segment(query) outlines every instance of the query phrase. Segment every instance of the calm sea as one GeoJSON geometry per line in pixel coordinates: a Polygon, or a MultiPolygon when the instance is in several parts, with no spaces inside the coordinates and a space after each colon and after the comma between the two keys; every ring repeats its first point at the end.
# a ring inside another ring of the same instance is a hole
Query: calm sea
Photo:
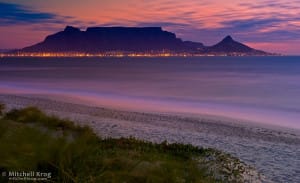
{"type": "Polygon", "coordinates": [[[59,96],[65,99],[69,98],[73,102],[135,110],[142,110],[166,112],[201,114],[233,118],[300,129],[300,57],[196,57],[192,58],[0,58],[0,93],[21,93],[59,96]]]}

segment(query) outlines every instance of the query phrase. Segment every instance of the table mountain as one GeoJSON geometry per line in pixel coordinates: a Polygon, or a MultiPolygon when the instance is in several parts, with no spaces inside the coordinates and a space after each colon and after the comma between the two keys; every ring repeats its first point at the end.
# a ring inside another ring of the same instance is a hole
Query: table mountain
{"type": "Polygon", "coordinates": [[[268,55],[268,53],[251,48],[243,44],[233,40],[230,35],[214,46],[204,46],[202,43],[189,41],[183,41],[179,38],[177,38],[175,34],[171,32],[165,31],[160,27],[89,27],[86,31],[82,31],[78,28],[70,26],[67,26],[63,31],[47,36],[45,40],[37,44],[19,50],[17,51],[23,53],[54,52],[52,53],[61,52],[71,52],[94,53],[101,53],[118,51],[125,52],[145,52],[149,53],[154,52],[169,51],[175,53],[208,54],[213,54],[218,55],[223,54],[260,55],[268,55]]]}

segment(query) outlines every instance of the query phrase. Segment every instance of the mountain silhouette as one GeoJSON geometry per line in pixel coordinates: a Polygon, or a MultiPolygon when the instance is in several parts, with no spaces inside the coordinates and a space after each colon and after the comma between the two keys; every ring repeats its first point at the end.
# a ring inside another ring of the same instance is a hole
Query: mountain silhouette
{"type": "Polygon", "coordinates": [[[193,47],[186,46],[184,42],[181,39],[177,38],[175,34],[170,32],[164,31],[159,27],[147,27],[143,28],[133,27],[95,27],[89,28],[85,31],[81,31],[77,28],[68,26],[62,31],[46,37],[46,39],[42,42],[32,46],[24,48],[20,51],[29,52],[65,52],[69,51],[80,52],[89,52],[93,53],[109,51],[134,51],[138,52],[166,50],[177,51],[189,50],[193,47]]]}
{"type": "Polygon", "coordinates": [[[266,52],[254,49],[236,41],[229,35],[228,35],[220,42],[215,45],[206,48],[206,52],[213,53],[244,53],[256,55],[262,55],[267,54],[266,52]]]}
{"type": "Polygon", "coordinates": [[[177,38],[175,34],[171,32],[165,31],[160,27],[91,27],[86,29],[86,31],[82,31],[78,28],[70,26],[66,26],[64,30],[48,36],[41,42],[31,46],[18,50],[18,52],[30,53],[32,52],[36,53],[41,52],[76,52],[93,53],[114,52],[118,51],[125,52],[150,52],[169,51],[177,53],[209,54],[228,54],[237,53],[253,55],[267,55],[268,53],[251,48],[234,40],[229,36],[225,37],[221,42],[213,46],[204,46],[202,43],[189,41],[183,41],[179,38],[177,38]]]}

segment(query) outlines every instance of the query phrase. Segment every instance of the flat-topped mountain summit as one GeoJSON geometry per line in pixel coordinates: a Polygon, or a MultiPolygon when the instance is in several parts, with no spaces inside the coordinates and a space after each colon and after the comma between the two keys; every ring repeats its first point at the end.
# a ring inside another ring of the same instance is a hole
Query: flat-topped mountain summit
{"type": "Polygon", "coordinates": [[[170,32],[164,31],[159,27],[141,27],[143,28],[135,27],[93,27],[89,28],[85,31],[81,31],[77,28],[68,26],[63,31],[47,36],[44,41],[35,45],[21,49],[25,52],[65,52],[69,51],[80,52],[88,52],[93,53],[111,51],[130,51],[134,52],[157,51],[164,50],[181,51],[187,49],[183,41],[177,38],[175,34],[170,32]]]}
{"type": "Polygon", "coordinates": [[[146,53],[165,52],[199,54],[214,54],[216,55],[221,54],[262,55],[268,55],[268,53],[251,48],[243,44],[233,40],[231,36],[228,36],[219,43],[213,46],[204,46],[202,43],[189,41],[183,41],[171,32],[165,31],[160,27],[90,27],[83,31],[78,28],[70,26],[67,26],[64,30],[48,36],[41,42],[31,46],[18,50],[18,52],[25,53],[34,53],[45,52],[49,53],[70,52],[93,53],[118,52],[131,52],[136,53],[141,52],[146,53]]]}

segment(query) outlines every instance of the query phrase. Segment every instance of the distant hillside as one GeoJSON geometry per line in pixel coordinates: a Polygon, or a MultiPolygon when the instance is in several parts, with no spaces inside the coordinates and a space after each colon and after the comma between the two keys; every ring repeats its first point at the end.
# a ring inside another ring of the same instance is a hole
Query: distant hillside
{"type": "Polygon", "coordinates": [[[0,53],[4,53],[9,52],[16,50],[17,49],[0,49],[0,53]]]}
{"type": "Polygon", "coordinates": [[[190,50],[190,47],[186,46],[184,42],[180,39],[176,38],[175,34],[170,32],[164,31],[159,27],[148,27],[144,28],[130,27],[97,27],[89,28],[85,31],[81,31],[77,28],[67,26],[65,30],[52,35],[46,37],[44,41],[35,45],[21,49],[25,52],[64,52],[68,51],[85,52],[89,52],[94,53],[94,52],[117,51],[138,51],[136,52],[151,51],[168,50],[177,51],[190,50]]]}
{"type": "Polygon", "coordinates": [[[25,53],[51,52],[55,53],[60,52],[71,52],[94,53],[98,53],[118,51],[125,52],[145,52],[152,53],[150,52],[168,51],[176,53],[207,54],[213,54],[217,55],[226,54],[230,55],[234,54],[249,55],[270,55],[268,53],[254,49],[233,40],[229,35],[219,43],[213,46],[204,46],[202,43],[189,41],[183,41],[179,38],[177,38],[175,34],[171,32],[165,31],[160,27],[95,27],[87,28],[86,32],[79,29],[68,25],[63,31],[47,36],[45,40],[37,44],[18,50],[18,52],[25,53]]]}
{"type": "Polygon", "coordinates": [[[254,49],[247,46],[234,40],[233,40],[231,36],[227,36],[220,42],[210,47],[206,47],[205,51],[208,53],[243,53],[251,55],[266,55],[269,53],[266,53],[266,52],[254,49]]]}

